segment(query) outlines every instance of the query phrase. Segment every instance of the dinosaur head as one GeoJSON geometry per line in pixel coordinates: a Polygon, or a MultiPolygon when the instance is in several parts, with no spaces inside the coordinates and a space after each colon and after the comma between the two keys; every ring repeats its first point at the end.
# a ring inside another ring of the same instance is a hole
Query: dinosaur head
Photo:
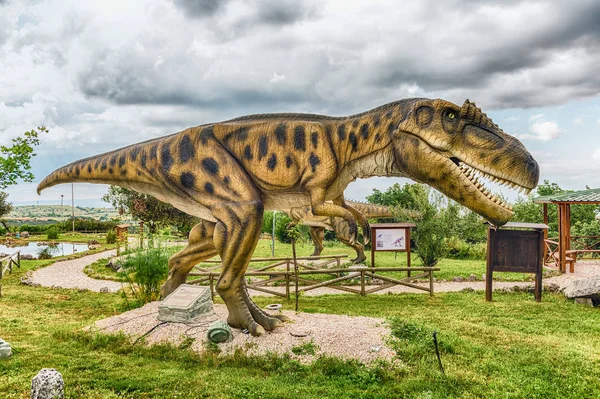
{"type": "Polygon", "coordinates": [[[487,179],[528,193],[532,189],[536,187],[539,176],[539,168],[537,163],[519,140],[505,133],[473,103],[466,100],[461,107],[443,100],[419,99],[412,104],[412,109],[394,132],[395,165],[403,175],[431,186],[461,204],[480,214],[494,224],[499,226],[505,224],[513,214],[511,206],[495,196],[484,185],[482,180],[487,179]]]}

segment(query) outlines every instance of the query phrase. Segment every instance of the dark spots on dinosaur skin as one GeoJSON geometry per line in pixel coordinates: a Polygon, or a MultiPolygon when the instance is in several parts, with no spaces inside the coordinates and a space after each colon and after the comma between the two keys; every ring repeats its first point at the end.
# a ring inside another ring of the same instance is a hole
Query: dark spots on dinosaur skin
{"type": "Polygon", "coordinates": [[[318,133],[316,132],[312,132],[311,135],[311,141],[314,149],[316,149],[318,145],[318,133]]]}
{"type": "Polygon", "coordinates": [[[278,144],[283,145],[285,145],[287,140],[286,131],[287,127],[286,124],[281,123],[277,126],[274,131],[278,144]]]}
{"type": "Polygon", "coordinates": [[[392,110],[390,110],[385,114],[385,118],[388,119],[392,118],[392,110]]]}
{"type": "Polygon", "coordinates": [[[117,161],[117,160],[116,156],[112,156],[110,159],[110,166],[115,166],[117,161]]]}
{"type": "Polygon", "coordinates": [[[75,175],[78,176],[80,175],[80,169],[81,168],[77,167],[75,169],[75,175]]]}
{"type": "Polygon", "coordinates": [[[486,156],[486,154],[484,153],[479,153],[478,156],[480,160],[484,159],[486,156]]]}
{"type": "Polygon", "coordinates": [[[149,155],[151,159],[156,159],[157,157],[157,146],[156,144],[152,146],[150,150],[150,154],[149,155]]]}
{"type": "Polygon", "coordinates": [[[234,132],[237,137],[238,140],[241,141],[246,141],[248,137],[249,129],[249,128],[244,126],[238,129],[234,132]]]}
{"type": "Polygon", "coordinates": [[[352,148],[352,152],[353,152],[357,151],[358,141],[356,134],[353,131],[349,136],[349,140],[351,144],[352,148]]]}
{"type": "Polygon", "coordinates": [[[210,194],[213,194],[214,192],[214,187],[212,183],[208,182],[204,185],[204,187],[205,191],[210,194]]]}
{"type": "Polygon", "coordinates": [[[285,159],[286,163],[286,168],[290,168],[293,162],[292,161],[292,157],[289,155],[287,155],[285,159]]]}
{"type": "Polygon", "coordinates": [[[352,123],[352,125],[354,128],[358,127],[359,123],[359,120],[358,119],[354,119],[352,123]]]}
{"type": "Polygon", "coordinates": [[[246,145],[244,149],[244,153],[243,154],[246,160],[250,160],[249,161],[253,159],[253,156],[251,148],[249,145],[246,145]]]}
{"type": "Polygon", "coordinates": [[[141,171],[138,170],[137,172],[137,176],[141,176],[142,175],[141,171]]]}
{"type": "Polygon", "coordinates": [[[123,176],[125,176],[127,174],[127,170],[125,169],[124,169],[120,171],[120,175],[123,176]]]}
{"type": "Polygon", "coordinates": [[[392,134],[396,128],[396,125],[392,122],[390,122],[387,127],[388,133],[392,134]]]}
{"type": "Polygon", "coordinates": [[[113,174],[114,171],[113,168],[109,168],[108,170],[109,174],[113,174]]]}
{"type": "Polygon", "coordinates": [[[105,160],[103,160],[101,166],[101,171],[105,171],[106,170],[108,166],[107,165],[107,161],[105,160]]]}
{"type": "Polygon", "coordinates": [[[268,161],[267,160],[267,165],[268,169],[272,171],[276,168],[277,162],[277,158],[276,154],[272,153],[268,161]]]}
{"type": "Polygon", "coordinates": [[[212,158],[208,157],[210,158],[204,158],[202,161],[202,168],[208,173],[213,176],[218,174],[219,170],[219,166],[217,162],[212,158]]]}
{"type": "Polygon", "coordinates": [[[369,135],[369,125],[366,123],[364,123],[360,128],[360,134],[364,140],[368,139],[369,135]]]}
{"type": "Polygon", "coordinates": [[[192,173],[188,172],[185,172],[180,175],[180,181],[182,186],[189,189],[193,188],[195,185],[195,177],[192,173]]]}
{"type": "Polygon", "coordinates": [[[136,147],[132,148],[129,154],[131,161],[135,162],[136,161],[140,151],[139,147],[136,147]]]}
{"type": "Polygon", "coordinates": [[[375,136],[375,142],[378,143],[381,141],[381,137],[380,133],[377,133],[375,136]]]}
{"type": "Polygon", "coordinates": [[[230,178],[227,176],[225,176],[223,180],[226,185],[229,185],[230,181],[230,178]]]}
{"type": "Polygon", "coordinates": [[[376,114],[373,119],[373,121],[374,127],[378,127],[380,124],[380,115],[378,114],[376,114]]]}
{"type": "Polygon", "coordinates": [[[492,163],[495,165],[499,164],[502,160],[502,156],[498,155],[499,156],[495,156],[492,160],[492,163]]]}
{"type": "Polygon", "coordinates": [[[147,159],[147,155],[144,153],[141,157],[141,166],[145,168],[146,167],[147,159]]]}
{"type": "Polygon", "coordinates": [[[200,134],[200,140],[203,145],[206,145],[209,140],[214,138],[213,128],[214,127],[211,126],[203,128],[200,134]]]}
{"type": "Polygon", "coordinates": [[[127,156],[123,155],[119,158],[119,167],[122,168],[125,166],[126,161],[126,157],[127,156]]]}
{"type": "Polygon", "coordinates": [[[92,167],[91,164],[88,164],[87,167],[87,171],[90,175],[92,171],[92,167]]]}
{"type": "Polygon", "coordinates": [[[266,156],[268,151],[268,141],[267,136],[260,136],[259,141],[259,160],[260,160],[266,156]]]}
{"type": "Polygon", "coordinates": [[[318,156],[317,156],[313,153],[312,152],[309,158],[309,163],[312,169],[313,174],[316,170],[316,168],[321,162],[318,156]]]}
{"type": "Polygon", "coordinates": [[[179,157],[181,162],[183,163],[187,162],[195,156],[195,149],[193,145],[192,141],[188,135],[185,135],[182,139],[179,145],[179,157]]]}
{"type": "Polygon", "coordinates": [[[303,151],[302,152],[306,151],[306,139],[305,128],[302,126],[296,126],[294,130],[294,148],[299,151],[303,151]]]}
{"type": "Polygon", "coordinates": [[[173,165],[175,163],[168,145],[164,145],[161,150],[161,161],[163,168],[165,171],[169,171],[173,165]]]}
{"type": "Polygon", "coordinates": [[[96,169],[98,169],[100,165],[101,161],[101,159],[97,159],[95,162],[94,167],[96,169]]]}
{"type": "Polygon", "coordinates": [[[339,141],[342,141],[346,139],[346,134],[345,125],[341,124],[343,125],[338,126],[337,132],[339,141]]]}

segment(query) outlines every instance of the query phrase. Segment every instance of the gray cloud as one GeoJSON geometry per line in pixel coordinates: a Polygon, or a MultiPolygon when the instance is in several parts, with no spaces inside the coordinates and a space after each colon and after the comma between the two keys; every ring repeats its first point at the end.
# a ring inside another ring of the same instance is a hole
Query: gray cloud
{"type": "Polygon", "coordinates": [[[229,0],[173,0],[175,5],[179,7],[184,11],[186,15],[192,18],[203,18],[212,16],[218,12],[221,9],[226,6],[229,0]]]}

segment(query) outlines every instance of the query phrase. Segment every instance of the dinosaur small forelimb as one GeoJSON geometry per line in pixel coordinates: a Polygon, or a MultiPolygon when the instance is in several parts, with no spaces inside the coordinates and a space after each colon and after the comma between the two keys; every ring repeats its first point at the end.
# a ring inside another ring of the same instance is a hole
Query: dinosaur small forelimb
{"type": "Polygon", "coordinates": [[[312,204],[312,211],[314,215],[321,216],[339,217],[344,219],[344,221],[348,223],[349,229],[349,242],[353,243],[357,242],[357,236],[358,230],[356,222],[353,216],[349,211],[342,207],[332,203],[324,202],[312,204]]]}
{"type": "Polygon", "coordinates": [[[367,218],[359,211],[355,208],[345,202],[343,195],[333,200],[334,204],[341,206],[345,209],[349,211],[357,222],[360,223],[361,227],[363,231],[363,237],[364,245],[368,244],[370,240],[370,226],[367,218]]]}

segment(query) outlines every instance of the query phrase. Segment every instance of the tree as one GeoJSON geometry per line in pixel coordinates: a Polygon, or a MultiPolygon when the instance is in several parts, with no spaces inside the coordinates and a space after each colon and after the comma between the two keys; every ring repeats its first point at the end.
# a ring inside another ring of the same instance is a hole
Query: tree
{"type": "Polygon", "coordinates": [[[39,135],[48,132],[47,128],[42,126],[24,133],[22,137],[18,137],[12,140],[12,147],[0,146],[0,189],[4,189],[17,183],[19,179],[28,182],[33,181],[34,176],[30,170],[31,168],[30,161],[35,156],[34,147],[40,144],[39,135]]]}
{"type": "MultiPolygon", "coordinates": [[[[22,137],[18,137],[12,140],[12,147],[0,146],[0,190],[8,187],[17,183],[19,179],[28,182],[33,181],[34,176],[30,170],[31,168],[30,161],[35,156],[34,147],[40,144],[39,135],[48,132],[47,128],[42,126],[24,133],[22,137]]],[[[2,219],[5,216],[12,210],[12,205],[7,200],[8,194],[4,192],[0,191],[0,222],[7,231],[8,227],[2,219]]]]}
{"type": "Polygon", "coordinates": [[[139,193],[135,191],[115,186],[110,186],[108,193],[103,196],[102,200],[110,204],[122,213],[129,213],[133,218],[142,222],[147,225],[151,234],[155,234],[158,228],[170,225],[174,225],[181,230],[187,230],[197,222],[195,218],[173,207],[172,205],[164,203],[149,195],[139,193]]]}

